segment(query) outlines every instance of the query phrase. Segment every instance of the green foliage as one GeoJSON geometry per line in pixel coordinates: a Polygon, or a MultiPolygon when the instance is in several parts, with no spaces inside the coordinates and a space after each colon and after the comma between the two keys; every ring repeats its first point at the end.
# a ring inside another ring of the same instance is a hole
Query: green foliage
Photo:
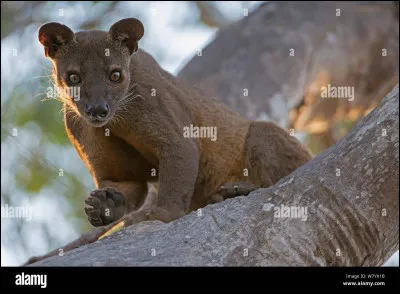
{"type": "Polygon", "coordinates": [[[58,176],[58,171],[54,168],[49,167],[43,164],[40,159],[40,156],[30,156],[24,163],[24,165],[19,166],[15,173],[15,179],[18,187],[23,189],[34,194],[31,195],[35,195],[41,191],[45,187],[51,185],[55,177],[58,176]]]}

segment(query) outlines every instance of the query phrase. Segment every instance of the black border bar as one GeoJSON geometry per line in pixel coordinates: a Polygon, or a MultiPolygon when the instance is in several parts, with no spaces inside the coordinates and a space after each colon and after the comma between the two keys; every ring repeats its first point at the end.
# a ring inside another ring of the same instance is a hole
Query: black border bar
{"type": "Polygon", "coordinates": [[[63,290],[75,292],[81,290],[91,294],[95,291],[115,293],[116,290],[127,291],[132,293],[140,291],[153,292],[203,292],[228,291],[248,293],[258,292],[263,293],[295,291],[303,292],[308,290],[323,291],[327,290],[352,292],[356,291],[378,293],[389,290],[399,292],[399,267],[376,267],[372,268],[344,267],[339,268],[329,267],[325,268],[317,267],[1,267],[1,290],[7,292],[51,292],[63,290]],[[38,285],[16,285],[16,276],[21,274],[28,275],[40,275],[45,274],[47,278],[47,288],[42,288],[38,285]],[[362,282],[361,285],[344,285],[344,282],[362,282]],[[375,285],[366,284],[371,282],[375,285]]]}

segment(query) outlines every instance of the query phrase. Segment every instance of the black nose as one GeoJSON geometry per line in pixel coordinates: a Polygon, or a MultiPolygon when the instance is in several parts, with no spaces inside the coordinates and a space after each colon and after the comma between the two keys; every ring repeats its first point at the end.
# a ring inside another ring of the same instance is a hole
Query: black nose
{"type": "Polygon", "coordinates": [[[107,116],[109,112],[109,108],[108,104],[103,102],[103,103],[86,104],[85,109],[86,115],[91,118],[96,118],[101,119],[107,117],[107,116]]]}

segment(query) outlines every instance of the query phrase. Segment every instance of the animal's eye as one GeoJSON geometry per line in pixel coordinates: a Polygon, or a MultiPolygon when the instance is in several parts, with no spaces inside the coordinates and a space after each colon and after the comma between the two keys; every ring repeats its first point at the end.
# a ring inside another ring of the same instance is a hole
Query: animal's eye
{"type": "Polygon", "coordinates": [[[80,81],[80,77],[76,74],[70,74],[68,77],[69,80],[71,84],[78,84],[80,81]]]}
{"type": "Polygon", "coordinates": [[[121,78],[121,72],[119,71],[113,71],[110,75],[110,80],[114,82],[119,82],[121,78]]]}

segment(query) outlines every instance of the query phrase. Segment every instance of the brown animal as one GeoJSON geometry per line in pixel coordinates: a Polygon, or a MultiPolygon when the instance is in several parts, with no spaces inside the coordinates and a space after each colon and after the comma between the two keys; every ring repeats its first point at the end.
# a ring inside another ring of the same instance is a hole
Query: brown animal
{"type": "Polygon", "coordinates": [[[61,90],[70,89],[69,93],[80,93],[63,97],[65,112],[65,124],[68,136],[92,175],[97,189],[92,192],[86,201],[86,213],[91,224],[99,229],[84,237],[82,242],[74,243],[72,247],[97,240],[100,235],[122,220],[126,226],[145,220],[158,220],[170,222],[194,210],[228,198],[246,194],[259,187],[269,187],[311,159],[312,155],[295,137],[289,135],[286,131],[270,122],[259,122],[246,120],[225,105],[194,88],[163,70],[151,56],[138,48],[138,42],[144,34],[143,24],[138,19],[130,18],[115,23],[108,31],[88,31],[73,33],[67,26],[57,23],[47,23],[39,29],[39,40],[44,47],[46,56],[53,61],[56,84],[61,90]],[[157,183],[158,193],[147,199],[149,183],[157,183]]]}

